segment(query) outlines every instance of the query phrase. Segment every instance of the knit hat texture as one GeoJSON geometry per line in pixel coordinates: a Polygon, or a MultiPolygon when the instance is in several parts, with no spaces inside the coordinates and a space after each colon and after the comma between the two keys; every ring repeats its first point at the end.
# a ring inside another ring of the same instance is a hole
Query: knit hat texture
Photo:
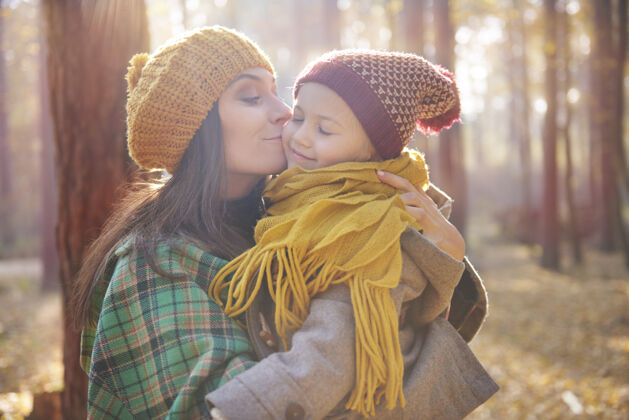
{"type": "Polygon", "coordinates": [[[451,127],[453,123],[459,121],[460,107],[458,91],[453,74],[444,68],[429,62],[423,58],[414,54],[368,50],[339,50],[325,54],[307,66],[298,77],[294,89],[294,97],[297,98],[300,86],[308,82],[320,83],[335,91],[350,107],[362,125],[378,153],[385,159],[397,157],[410,140],[416,128],[427,134],[436,134],[442,129],[451,127]]]}
{"type": "Polygon", "coordinates": [[[147,54],[137,54],[131,59],[126,79],[128,83],[127,118],[128,144],[130,155],[139,166],[148,169],[166,169],[170,174],[174,173],[189,143],[218,98],[235,76],[247,68],[262,67],[274,74],[274,69],[268,58],[256,44],[241,33],[219,26],[211,26],[186,33],[171,40],[161,47],[151,56],[147,54]]]}

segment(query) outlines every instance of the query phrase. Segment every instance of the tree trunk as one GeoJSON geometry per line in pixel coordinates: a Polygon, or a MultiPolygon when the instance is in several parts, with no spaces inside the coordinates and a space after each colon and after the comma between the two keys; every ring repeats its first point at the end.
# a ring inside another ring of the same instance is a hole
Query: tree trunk
{"type": "Polygon", "coordinates": [[[521,0],[513,0],[513,8],[518,10],[513,32],[514,38],[519,38],[519,43],[521,47],[521,55],[515,59],[513,72],[516,74],[517,100],[518,105],[515,110],[517,114],[516,122],[522,181],[522,224],[527,228],[519,234],[524,242],[530,244],[536,242],[536,220],[534,216],[532,193],[532,180],[533,175],[532,168],[529,112],[530,106],[527,49],[527,38],[526,27],[524,23],[521,0]]]}
{"type": "MultiPolygon", "coordinates": [[[[3,45],[4,41],[5,21],[4,10],[6,1],[0,0],[0,242],[3,247],[10,247],[16,238],[12,224],[13,204],[13,186],[11,166],[11,149],[9,139],[8,121],[6,103],[8,92],[6,74],[6,66],[3,45]]],[[[0,247],[0,254],[3,250],[0,247]]]]}
{"type": "Polygon", "coordinates": [[[127,178],[132,164],[126,149],[125,134],[125,110],[126,86],[124,78],[129,59],[135,52],[148,50],[148,30],[145,3],[141,0],[115,0],[104,2],[93,0],[43,0],[48,46],[48,75],[55,142],[59,208],[57,235],[63,303],[64,341],[63,358],[65,367],[62,405],[63,419],[86,419],[86,391],[87,377],[79,366],[80,334],[72,328],[72,321],[68,305],[74,287],[73,283],[87,245],[96,237],[116,198],[116,190],[127,178]]]}
{"type": "Polygon", "coordinates": [[[326,50],[340,49],[341,33],[341,18],[337,4],[337,0],[325,0],[323,6],[323,23],[324,27],[323,34],[323,45],[326,50]]]}
{"type": "MultiPolygon", "coordinates": [[[[403,13],[402,12],[404,29],[404,43],[406,51],[422,56],[424,55],[425,21],[425,16],[426,0],[404,0],[403,13]]],[[[432,160],[432,154],[430,148],[430,143],[428,137],[419,132],[415,132],[413,140],[413,145],[424,153],[426,161],[430,164],[432,160]]]]}
{"type": "Polygon", "coordinates": [[[624,73],[627,45],[627,0],[618,0],[618,10],[616,15],[618,16],[618,27],[616,31],[618,35],[616,51],[615,55],[616,59],[615,90],[614,88],[616,102],[615,135],[617,143],[618,170],[618,177],[619,181],[625,188],[629,197],[629,169],[627,165],[624,141],[624,73]]]}
{"type": "Polygon", "coordinates": [[[189,29],[189,21],[188,10],[186,2],[186,0],[179,0],[181,12],[182,14],[182,25],[184,29],[189,29]]]}
{"type": "Polygon", "coordinates": [[[565,120],[561,130],[564,143],[565,161],[566,166],[565,181],[565,190],[568,213],[568,229],[573,258],[576,264],[581,264],[583,261],[583,255],[579,230],[579,225],[574,196],[572,153],[571,137],[570,132],[573,111],[572,105],[567,99],[567,94],[572,82],[570,61],[571,57],[570,40],[570,23],[568,15],[564,9],[560,16],[561,22],[560,26],[562,30],[561,33],[562,69],[565,76],[564,81],[563,88],[561,92],[565,109],[565,120]]]}
{"type": "Polygon", "coordinates": [[[616,158],[615,163],[615,177],[616,183],[615,196],[615,218],[620,241],[623,251],[625,259],[625,264],[629,269],[629,237],[623,216],[622,190],[623,186],[629,191],[629,174],[627,166],[623,137],[624,133],[623,121],[624,117],[624,70],[627,42],[627,0],[618,0],[618,10],[616,15],[618,16],[617,29],[616,49],[615,58],[616,67],[614,70],[614,101],[613,136],[616,149],[614,154],[616,158]]]}
{"type": "MultiPolygon", "coordinates": [[[[438,185],[451,195],[455,202],[451,218],[453,224],[458,228],[462,235],[465,235],[467,210],[467,183],[465,170],[463,145],[461,141],[461,132],[459,124],[455,124],[451,129],[442,132],[439,136],[439,170],[438,185]]],[[[437,40],[436,51],[436,62],[454,72],[454,30],[450,16],[450,4],[448,0],[434,1],[433,5],[435,25],[435,35],[437,40]]]]}
{"type": "Polygon", "coordinates": [[[404,30],[405,46],[408,52],[411,52],[423,56],[425,28],[425,0],[404,0],[404,10],[403,14],[404,18],[404,30]]]}
{"type": "Polygon", "coordinates": [[[543,251],[541,263],[544,268],[559,269],[559,233],[557,195],[557,162],[556,157],[557,123],[557,42],[555,0],[544,0],[545,18],[544,26],[545,32],[544,50],[546,59],[545,84],[545,92],[547,108],[544,120],[543,137],[543,181],[542,228],[541,234],[543,251]]]}
{"type": "MultiPolygon", "coordinates": [[[[50,101],[46,66],[47,52],[45,36],[42,30],[40,37],[39,61],[40,67],[39,73],[40,91],[40,113],[41,161],[40,169],[41,189],[41,248],[40,253],[42,264],[42,282],[41,286],[43,290],[53,290],[59,288],[59,267],[58,254],[55,244],[55,227],[57,219],[57,200],[54,163],[54,147],[53,130],[50,112],[50,101]]],[[[42,28],[44,23],[42,15],[42,28]]]]}
{"type": "Polygon", "coordinates": [[[612,48],[612,25],[611,0],[595,0],[594,5],[594,12],[595,32],[593,49],[596,68],[596,74],[598,88],[595,94],[595,116],[600,136],[600,167],[601,171],[600,188],[601,211],[599,216],[600,226],[599,247],[604,251],[610,252],[616,250],[615,230],[617,226],[616,219],[616,183],[614,167],[616,162],[616,141],[613,130],[614,120],[614,87],[613,78],[615,65],[612,48]]]}
{"type": "Polygon", "coordinates": [[[293,27],[294,29],[291,35],[292,41],[291,58],[292,74],[298,74],[305,65],[306,63],[305,44],[305,35],[303,30],[304,18],[304,12],[306,8],[304,6],[304,0],[293,0],[292,5],[293,27]]]}

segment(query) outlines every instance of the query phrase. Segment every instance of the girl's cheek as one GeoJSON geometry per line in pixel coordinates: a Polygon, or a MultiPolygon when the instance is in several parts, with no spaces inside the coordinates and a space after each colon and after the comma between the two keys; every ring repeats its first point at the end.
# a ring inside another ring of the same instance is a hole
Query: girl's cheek
{"type": "Polygon", "coordinates": [[[282,142],[284,145],[288,144],[294,132],[294,128],[293,124],[289,121],[284,126],[282,130],[282,142]]]}

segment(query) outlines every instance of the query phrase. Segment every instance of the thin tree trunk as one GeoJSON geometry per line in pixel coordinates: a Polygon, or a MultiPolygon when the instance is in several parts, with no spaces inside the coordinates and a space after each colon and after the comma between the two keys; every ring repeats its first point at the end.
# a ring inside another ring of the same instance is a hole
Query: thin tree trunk
{"type": "Polygon", "coordinates": [[[293,25],[294,30],[291,36],[293,42],[292,45],[291,58],[292,74],[298,74],[300,70],[304,67],[306,59],[304,44],[305,35],[303,29],[305,4],[304,6],[304,0],[294,0],[292,3],[293,25]]]}
{"type": "Polygon", "coordinates": [[[398,31],[397,29],[398,27],[399,7],[398,2],[386,2],[385,7],[388,26],[390,33],[389,46],[389,50],[397,51],[400,50],[398,31]]]}
{"type": "MultiPolygon", "coordinates": [[[[55,244],[55,227],[57,219],[57,193],[56,189],[53,129],[50,112],[50,101],[46,65],[47,55],[46,40],[42,29],[40,37],[40,56],[39,60],[40,68],[39,74],[40,82],[40,116],[41,158],[40,173],[42,197],[41,206],[41,249],[40,254],[43,268],[42,273],[42,289],[47,290],[57,289],[59,285],[59,267],[58,254],[55,244]]],[[[42,16],[42,28],[44,21],[42,16]]]]}
{"type": "Polygon", "coordinates": [[[565,182],[565,188],[568,213],[568,228],[573,258],[576,264],[581,264],[583,261],[583,255],[579,230],[579,225],[574,196],[572,153],[572,149],[570,131],[573,111],[571,103],[567,99],[567,94],[572,82],[570,61],[571,57],[570,40],[570,24],[568,15],[564,9],[560,15],[561,23],[562,35],[561,39],[563,72],[565,76],[563,89],[561,89],[562,96],[565,109],[565,118],[564,125],[560,128],[564,142],[564,148],[566,165],[565,182]]]}
{"type": "Polygon", "coordinates": [[[8,94],[6,71],[6,67],[3,44],[4,46],[5,17],[3,12],[6,1],[0,0],[0,240],[3,246],[8,248],[12,245],[15,239],[15,235],[12,223],[13,205],[13,183],[11,165],[11,149],[9,139],[8,121],[6,105],[8,94]]]}
{"type": "Polygon", "coordinates": [[[627,195],[629,196],[629,170],[626,159],[626,154],[624,142],[624,73],[627,45],[627,0],[618,0],[618,10],[616,15],[618,16],[618,26],[616,31],[618,35],[615,59],[616,65],[615,86],[616,112],[615,127],[617,145],[618,169],[619,167],[618,178],[626,190],[627,195]]]}
{"type": "Polygon", "coordinates": [[[228,12],[228,20],[230,28],[238,28],[239,22],[239,0],[229,0],[227,4],[228,12]]]}
{"type": "Polygon", "coordinates": [[[616,145],[615,157],[616,186],[615,213],[618,233],[625,259],[625,264],[629,269],[629,237],[623,216],[622,190],[624,185],[629,196],[629,174],[627,166],[623,137],[624,133],[624,70],[627,42],[627,0],[618,0],[618,10],[616,15],[618,16],[615,60],[616,66],[614,70],[614,102],[615,114],[613,120],[613,135],[616,145]]]}
{"type": "Polygon", "coordinates": [[[405,47],[410,52],[423,56],[425,29],[425,0],[404,0],[404,10],[403,14],[404,20],[404,29],[405,47]]]}
{"type": "Polygon", "coordinates": [[[69,300],[74,289],[73,283],[87,245],[95,237],[110,212],[116,197],[116,190],[127,179],[131,164],[126,148],[125,135],[125,110],[126,86],[124,79],[128,62],[133,53],[148,50],[148,29],[145,5],[142,0],[113,0],[106,2],[91,0],[43,0],[48,48],[48,73],[56,155],[59,207],[57,235],[63,303],[64,341],[63,357],[65,369],[62,408],[64,419],[85,419],[87,375],[79,368],[80,333],[74,330],[69,310],[69,300]]]}
{"type": "Polygon", "coordinates": [[[181,12],[182,14],[182,25],[184,29],[188,29],[189,27],[189,21],[188,10],[186,2],[186,0],[179,0],[181,12]]]}
{"type": "Polygon", "coordinates": [[[544,0],[545,22],[545,44],[544,48],[546,59],[545,84],[545,92],[547,108],[544,120],[543,137],[543,181],[542,230],[541,235],[543,249],[541,263],[544,268],[559,269],[559,233],[557,195],[557,165],[556,152],[557,130],[557,42],[555,0],[544,0]]]}
{"type": "MultiPolygon", "coordinates": [[[[461,140],[461,132],[459,124],[455,124],[451,129],[443,131],[439,136],[439,182],[441,187],[452,196],[455,201],[451,218],[453,223],[463,235],[465,235],[467,210],[467,183],[464,165],[464,152],[461,140]]],[[[450,4],[448,0],[434,1],[433,5],[437,44],[437,62],[454,72],[454,30],[450,15],[450,4]]]]}
{"type": "MultiPolygon", "coordinates": [[[[518,123],[519,121],[519,139],[520,161],[522,173],[523,201],[522,200],[524,225],[528,226],[527,232],[523,237],[525,243],[533,244],[536,240],[536,235],[537,230],[534,226],[537,222],[533,215],[534,214],[532,194],[532,187],[533,177],[531,153],[530,123],[529,112],[530,107],[529,88],[527,44],[527,35],[522,12],[519,12],[516,19],[517,27],[517,33],[519,34],[522,53],[517,61],[517,65],[519,81],[518,81],[520,105],[518,123]]],[[[513,3],[515,8],[522,11],[521,4],[521,0],[514,0],[513,3]]]]}
{"type": "MultiPolygon", "coordinates": [[[[425,16],[426,0],[404,0],[403,18],[404,32],[404,43],[406,51],[422,56],[424,55],[425,21],[425,16]]],[[[430,143],[428,137],[418,132],[414,133],[413,145],[423,152],[426,160],[430,165],[432,161],[432,154],[430,148],[430,143]]]]}
{"type": "Polygon", "coordinates": [[[617,197],[616,192],[616,180],[614,168],[616,163],[615,155],[617,146],[613,128],[614,106],[613,78],[615,65],[612,49],[612,25],[611,0],[595,0],[594,4],[595,26],[594,48],[597,67],[598,88],[596,92],[595,118],[597,118],[598,128],[600,135],[600,164],[601,170],[600,189],[601,193],[600,234],[599,247],[604,251],[610,252],[616,250],[616,229],[617,225],[615,211],[617,197]]]}
{"type": "Polygon", "coordinates": [[[341,18],[337,4],[337,0],[325,0],[323,6],[323,23],[324,27],[323,34],[323,45],[326,50],[340,49],[341,33],[341,18]]]}

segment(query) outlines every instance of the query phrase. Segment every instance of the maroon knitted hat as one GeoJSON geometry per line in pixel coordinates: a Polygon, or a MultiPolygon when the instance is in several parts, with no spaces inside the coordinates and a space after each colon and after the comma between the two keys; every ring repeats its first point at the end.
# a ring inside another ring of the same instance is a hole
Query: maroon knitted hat
{"type": "Polygon", "coordinates": [[[308,82],[320,83],[335,91],[348,105],[357,117],[378,153],[385,159],[397,157],[410,140],[416,128],[427,134],[436,134],[442,129],[451,127],[453,123],[459,121],[460,105],[457,87],[453,75],[449,71],[414,54],[368,50],[339,50],[325,54],[307,66],[297,78],[294,89],[294,97],[297,97],[301,85],[308,82]]]}

